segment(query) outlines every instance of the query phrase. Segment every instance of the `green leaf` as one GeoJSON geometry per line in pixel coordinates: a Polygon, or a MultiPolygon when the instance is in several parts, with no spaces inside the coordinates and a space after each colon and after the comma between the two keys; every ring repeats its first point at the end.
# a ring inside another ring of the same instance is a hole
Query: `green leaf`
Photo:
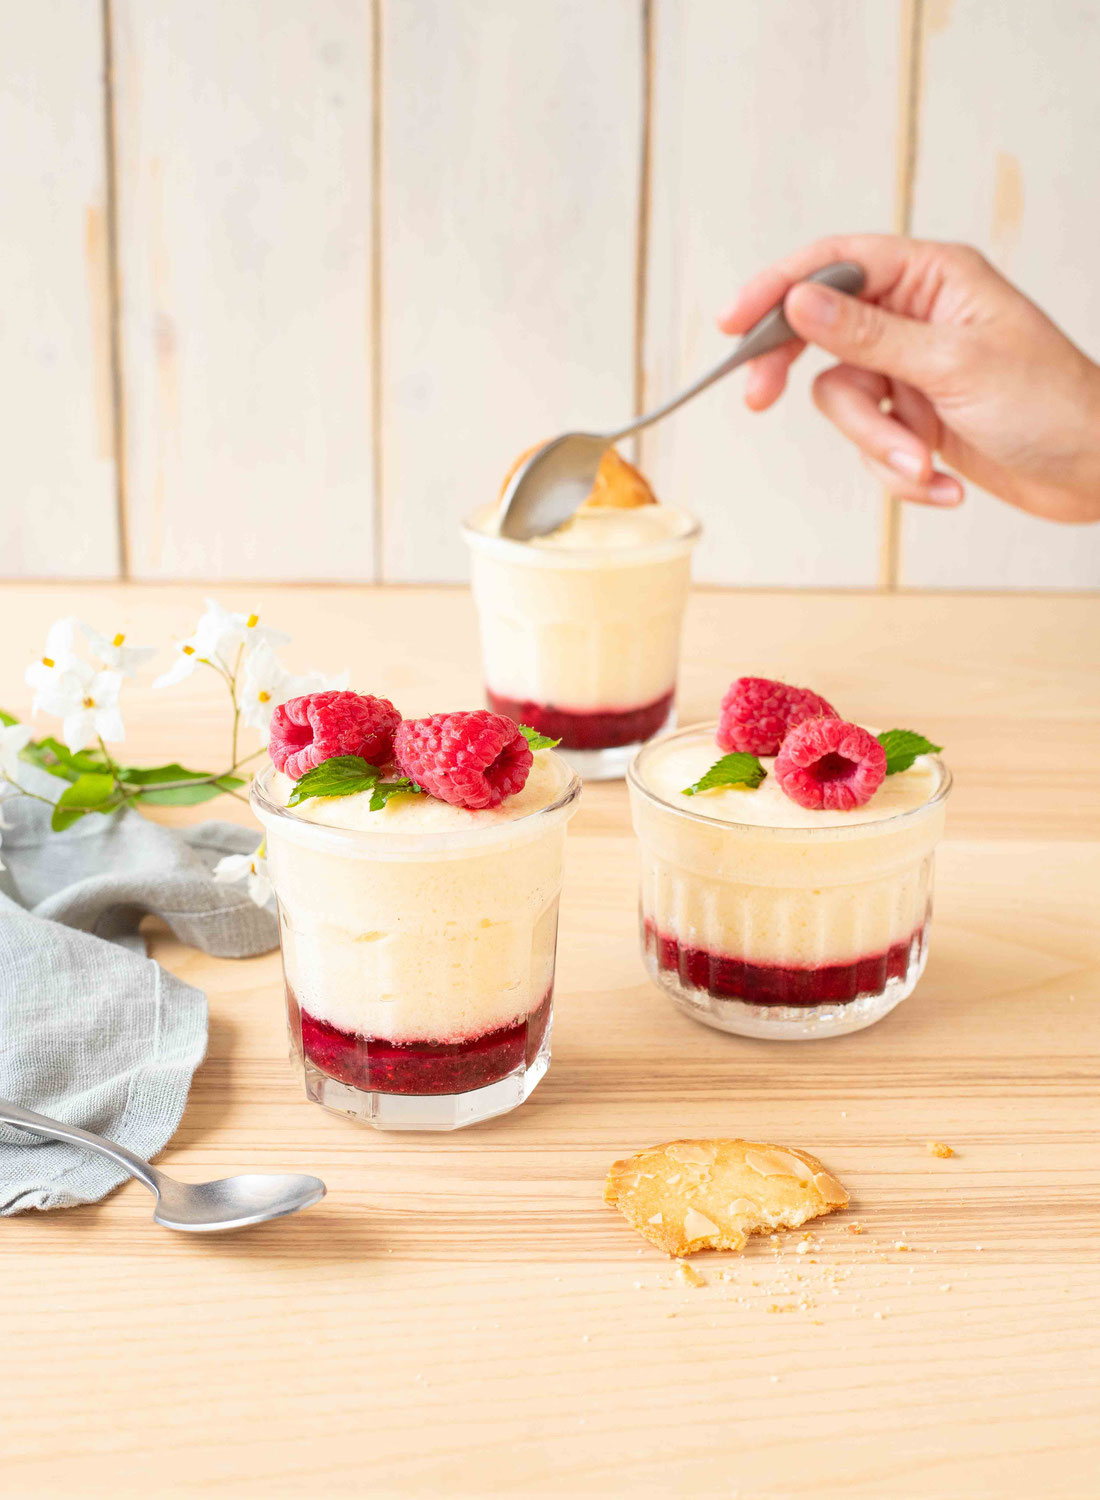
{"type": "Polygon", "coordinates": [[[360,757],[354,756],[339,756],[328,759],[302,777],[295,785],[288,799],[288,806],[293,807],[310,798],[321,796],[345,796],[372,789],[380,781],[381,771],[360,757]]]}
{"type": "Polygon", "coordinates": [[[923,736],[913,731],[904,729],[891,729],[876,736],[886,753],[886,776],[907,770],[911,767],[918,756],[941,751],[943,747],[933,743],[923,736]]]}
{"type": "Polygon", "coordinates": [[[223,793],[240,788],[246,783],[240,778],[229,776],[208,780],[212,773],[190,770],[176,763],[147,768],[124,767],[120,771],[120,778],[127,785],[148,788],[139,793],[135,800],[144,804],[166,806],[193,806],[211,800],[223,793]],[[158,783],[183,781],[190,779],[195,781],[194,786],[177,786],[158,791],[158,783]]]}
{"type": "Polygon", "coordinates": [[[21,753],[20,758],[58,777],[74,782],[83,774],[107,774],[107,765],[98,751],[86,751],[72,752],[63,744],[51,735],[27,744],[21,753]]]}
{"type": "Polygon", "coordinates": [[[560,739],[555,739],[545,736],[529,726],[520,725],[519,729],[533,752],[545,749],[551,749],[556,747],[561,743],[560,739]]]}
{"type": "Polygon", "coordinates": [[[19,722],[17,718],[0,708],[0,724],[4,727],[9,727],[19,722]]]}
{"type": "Polygon", "coordinates": [[[407,777],[402,777],[396,780],[387,782],[378,782],[373,789],[369,805],[369,811],[378,811],[384,808],[390,798],[396,795],[426,795],[424,789],[407,777]]]}
{"type": "Polygon", "coordinates": [[[115,779],[109,773],[87,773],[82,775],[62,793],[55,807],[51,820],[51,826],[54,831],[62,831],[90,812],[105,812],[117,804],[115,779]]]}
{"type": "Polygon", "coordinates": [[[744,786],[753,790],[763,782],[767,774],[761,762],[755,755],[733,752],[719,759],[697,782],[683,790],[683,795],[690,796],[717,788],[731,786],[744,786]]]}

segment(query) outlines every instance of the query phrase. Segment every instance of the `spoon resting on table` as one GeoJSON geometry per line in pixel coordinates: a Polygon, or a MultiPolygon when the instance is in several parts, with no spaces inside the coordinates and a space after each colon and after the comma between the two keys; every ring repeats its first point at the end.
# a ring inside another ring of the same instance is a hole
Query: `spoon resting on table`
{"type": "MultiPolygon", "coordinates": [[[[550,533],[568,521],[592,490],[601,459],[609,446],[669,415],[732,370],[796,337],[785,317],[781,303],[767,312],[741,339],[733,350],[720,364],[670,400],[610,434],[570,432],[544,443],[518,468],[505,490],[498,513],[499,534],[519,541],[550,533]]],[[[827,265],[806,278],[856,296],[866,283],[863,268],[849,261],[827,265]]]]}
{"type": "Polygon", "coordinates": [[[149,1188],[157,1199],[153,1220],[164,1227],[189,1232],[213,1232],[238,1229],[297,1212],[318,1202],[326,1193],[325,1184],[317,1177],[301,1174],[247,1174],[196,1184],[183,1184],[111,1140],[25,1109],[0,1098],[0,1122],[51,1139],[74,1144],[108,1157],[149,1188]]]}

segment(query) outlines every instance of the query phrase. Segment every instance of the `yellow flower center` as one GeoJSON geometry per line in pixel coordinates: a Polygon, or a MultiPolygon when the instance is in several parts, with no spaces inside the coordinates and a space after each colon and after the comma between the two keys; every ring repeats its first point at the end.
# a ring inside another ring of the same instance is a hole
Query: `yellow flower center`
{"type": "Polygon", "coordinates": [[[83,699],[83,707],[86,709],[91,709],[96,706],[94,698],[88,696],[83,699]]]}
{"type": "Polygon", "coordinates": [[[248,628],[253,628],[258,624],[259,618],[258,614],[253,613],[248,618],[246,624],[248,628]]]}
{"type": "Polygon", "coordinates": [[[111,643],[113,647],[118,648],[122,646],[125,640],[125,633],[116,633],[111,643]]]}
{"type": "Polygon", "coordinates": [[[55,661],[51,658],[43,656],[42,661],[43,664],[52,669],[55,665],[55,661]]]}
{"type": "Polygon", "coordinates": [[[266,691],[261,691],[258,696],[259,702],[264,703],[270,700],[270,694],[266,691]]]}
{"type": "Polygon", "coordinates": [[[195,648],[190,645],[183,645],[181,648],[183,654],[190,655],[195,654],[195,648]]]}

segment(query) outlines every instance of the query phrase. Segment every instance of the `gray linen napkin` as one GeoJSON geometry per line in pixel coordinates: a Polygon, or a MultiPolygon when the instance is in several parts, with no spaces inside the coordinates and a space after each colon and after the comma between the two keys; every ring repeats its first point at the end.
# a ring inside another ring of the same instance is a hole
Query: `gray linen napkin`
{"type": "MultiPolygon", "coordinates": [[[[243,957],[271,950],[279,940],[274,910],[253,905],[243,885],[215,884],[211,872],[222,854],[251,852],[259,832],[213,820],[178,832],[157,826],[132,809],[106,817],[91,814],[60,835],[49,830],[50,809],[26,797],[4,801],[0,880],[0,1097],[117,1140],[146,1159],[156,1155],[172,1137],[182,1114],[192,1076],[206,1049],[206,997],[147,958],[137,923],[149,912],[163,919],[179,939],[220,957],[243,957]]],[[[96,1201],[124,1180],[126,1174],[104,1158],[0,1126],[0,1215],[96,1201]]],[[[57,780],[29,766],[23,784],[56,795],[57,780]]]]}

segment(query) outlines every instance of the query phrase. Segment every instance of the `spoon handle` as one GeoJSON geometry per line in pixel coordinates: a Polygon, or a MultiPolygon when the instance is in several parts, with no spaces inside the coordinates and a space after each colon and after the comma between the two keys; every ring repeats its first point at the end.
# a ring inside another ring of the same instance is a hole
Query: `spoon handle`
{"type": "Polygon", "coordinates": [[[0,1099],[0,1124],[7,1124],[47,1138],[81,1146],[107,1157],[121,1166],[131,1175],[141,1181],[155,1193],[159,1193],[160,1187],[157,1171],[145,1161],[119,1144],[74,1126],[60,1122],[21,1107],[7,1100],[0,1099]]]}
{"type": "MultiPolygon", "coordinates": [[[[636,419],[609,438],[609,442],[615,442],[644,428],[668,415],[740,365],[778,347],[796,336],[787,321],[780,303],[763,316],[741,339],[731,354],[712,370],[667,402],[636,419]]],[[[865,283],[865,275],[861,267],[852,262],[840,262],[825,266],[804,279],[829,286],[852,295],[858,295],[865,283]]]]}

